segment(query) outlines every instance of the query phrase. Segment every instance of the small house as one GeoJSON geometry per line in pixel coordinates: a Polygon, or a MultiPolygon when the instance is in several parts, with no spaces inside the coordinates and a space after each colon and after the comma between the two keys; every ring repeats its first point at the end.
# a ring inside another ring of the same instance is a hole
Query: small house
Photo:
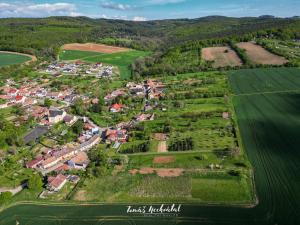
{"type": "Polygon", "coordinates": [[[49,191],[52,191],[57,192],[62,189],[62,187],[66,184],[67,180],[67,177],[61,174],[59,174],[55,177],[51,177],[53,176],[48,177],[48,182],[47,187],[49,191]]]}

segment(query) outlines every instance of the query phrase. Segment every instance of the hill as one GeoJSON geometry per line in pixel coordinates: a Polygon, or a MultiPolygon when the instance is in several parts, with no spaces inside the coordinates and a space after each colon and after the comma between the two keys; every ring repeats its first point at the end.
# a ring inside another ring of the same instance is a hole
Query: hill
{"type": "Polygon", "coordinates": [[[279,35],[289,36],[291,38],[300,37],[299,28],[300,22],[300,18],[275,18],[271,17],[245,18],[235,18],[215,16],[193,19],[184,19],[164,20],[146,21],[142,22],[102,19],[93,19],[85,17],[53,17],[37,19],[25,18],[18,18],[0,19],[0,50],[16,51],[23,52],[40,56],[49,56],[54,57],[57,55],[59,47],[63,44],[77,42],[81,43],[88,42],[101,42],[107,44],[133,48],[141,50],[163,50],[175,45],[184,43],[188,41],[200,40],[239,36],[255,32],[266,32],[266,30],[270,30],[279,35]]]}

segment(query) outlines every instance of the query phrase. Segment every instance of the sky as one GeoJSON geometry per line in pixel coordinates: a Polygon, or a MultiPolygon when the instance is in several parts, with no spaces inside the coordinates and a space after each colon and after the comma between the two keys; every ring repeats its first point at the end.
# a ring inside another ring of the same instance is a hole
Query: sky
{"type": "Polygon", "coordinates": [[[237,17],[268,15],[273,15],[279,17],[285,17],[300,16],[300,0],[0,0],[0,18],[13,17],[37,17],[60,16],[85,16],[93,18],[102,18],[119,19],[139,21],[162,19],[187,18],[195,18],[214,15],[237,17]]]}

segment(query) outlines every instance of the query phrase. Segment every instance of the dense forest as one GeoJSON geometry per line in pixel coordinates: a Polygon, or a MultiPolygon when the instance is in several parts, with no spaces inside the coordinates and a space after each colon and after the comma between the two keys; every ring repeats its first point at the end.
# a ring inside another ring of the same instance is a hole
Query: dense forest
{"type": "Polygon", "coordinates": [[[185,19],[163,20],[138,22],[130,21],[102,19],[93,19],[85,17],[53,17],[37,19],[20,19],[16,18],[0,19],[0,49],[30,53],[39,56],[55,56],[60,46],[65,43],[76,42],[85,42],[89,41],[106,43],[146,50],[165,50],[175,45],[191,41],[200,40],[236,37],[255,32],[259,32],[263,33],[267,30],[277,33],[284,28],[285,32],[279,32],[283,36],[295,36],[300,37],[299,26],[300,28],[300,18],[276,18],[265,16],[257,18],[234,18],[214,16],[195,19],[185,19]]]}

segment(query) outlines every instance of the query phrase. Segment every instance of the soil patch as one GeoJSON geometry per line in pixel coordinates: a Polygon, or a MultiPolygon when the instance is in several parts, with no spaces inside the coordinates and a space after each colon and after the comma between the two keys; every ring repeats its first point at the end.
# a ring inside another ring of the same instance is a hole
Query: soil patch
{"type": "Polygon", "coordinates": [[[230,47],[226,46],[222,46],[224,47],[215,47],[203,48],[202,51],[202,59],[206,60],[207,61],[213,61],[213,67],[216,68],[230,66],[240,66],[242,65],[242,61],[241,60],[238,56],[235,51],[233,51],[230,47]]]}
{"type": "Polygon", "coordinates": [[[274,54],[268,51],[259,45],[253,42],[240,42],[242,43],[238,43],[237,46],[242,49],[246,50],[246,53],[252,62],[259,64],[272,65],[282,65],[288,62],[285,58],[274,54]]]}
{"type": "Polygon", "coordinates": [[[151,174],[155,173],[160,177],[177,177],[182,175],[184,171],[184,169],[180,168],[150,168],[146,167],[148,168],[135,169],[129,171],[130,174],[134,175],[138,174],[138,173],[143,175],[147,174],[151,174]]]}
{"type": "Polygon", "coordinates": [[[71,44],[67,44],[62,47],[63,50],[70,50],[85,51],[94,52],[105,53],[109,54],[113,53],[126,52],[131,50],[127,48],[118,47],[101,44],[89,43],[81,44],[77,43],[73,43],[71,44]]]}
{"type": "Polygon", "coordinates": [[[170,163],[175,162],[175,158],[172,156],[158,156],[157,158],[156,156],[153,160],[153,163],[156,164],[166,164],[170,163]]]}

